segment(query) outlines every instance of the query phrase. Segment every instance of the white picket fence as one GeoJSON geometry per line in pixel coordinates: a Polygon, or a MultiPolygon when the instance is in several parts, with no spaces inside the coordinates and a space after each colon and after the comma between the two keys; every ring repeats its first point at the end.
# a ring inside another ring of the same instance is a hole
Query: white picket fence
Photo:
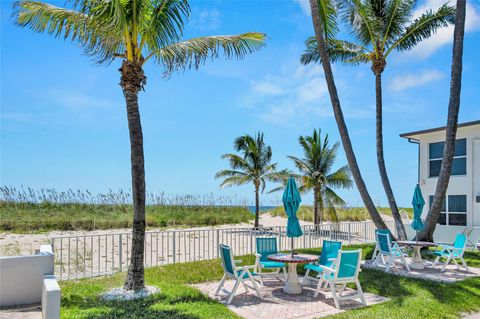
{"type": "MultiPolygon", "coordinates": [[[[291,238],[286,237],[286,229],[283,225],[258,229],[248,228],[215,228],[188,230],[146,231],[144,260],[147,267],[176,263],[206,260],[218,258],[218,244],[226,244],[232,247],[236,256],[251,254],[255,253],[255,237],[277,237],[280,250],[289,250],[291,245],[291,238]]],[[[107,233],[79,236],[73,236],[51,237],[51,243],[55,256],[55,273],[58,279],[72,279],[105,275],[127,270],[130,258],[132,238],[132,233],[107,233]]],[[[371,222],[342,222],[335,224],[324,224],[318,227],[310,226],[301,226],[305,235],[294,239],[294,248],[321,248],[323,238],[341,241],[345,244],[353,244],[373,242],[374,238],[375,225],[371,222]]],[[[394,222],[387,222],[387,225],[395,235],[394,222]]]]}

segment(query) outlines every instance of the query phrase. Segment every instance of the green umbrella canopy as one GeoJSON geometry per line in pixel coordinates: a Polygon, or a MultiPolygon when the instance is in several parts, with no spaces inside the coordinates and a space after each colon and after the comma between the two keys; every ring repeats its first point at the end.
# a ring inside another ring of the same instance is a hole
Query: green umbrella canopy
{"type": "Polygon", "coordinates": [[[424,227],[421,217],[422,211],[425,204],[424,198],[423,198],[421,190],[418,184],[417,184],[415,189],[413,198],[412,202],[413,210],[413,221],[411,225],[414,230],[419,231],[423,229],[424,227]]]}
{"type": "Polygon", "coordinates": [[[303,235],[303,233],[296,215],[298,209],[301,201],[301,198],[297,187],[294,178],[290,177],[284,192],[282,199],[284,206],[285,211],[288,217],[287,226],[287,237],[299,237],[303,235]]]}

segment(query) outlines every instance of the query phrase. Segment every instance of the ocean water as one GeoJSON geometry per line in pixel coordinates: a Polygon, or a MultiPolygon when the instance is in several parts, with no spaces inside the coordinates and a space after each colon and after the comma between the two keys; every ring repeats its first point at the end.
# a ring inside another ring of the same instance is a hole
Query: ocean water
{"type": "MultiPolygon", "coordinates": [[[[277,207],[278,206],[259,206],[259,211],[261,212],[265,211],[270,210],[277,207]]],[[[255,206],[247,206],[248,210],[253,214],[255,213],[255,206]]]]}

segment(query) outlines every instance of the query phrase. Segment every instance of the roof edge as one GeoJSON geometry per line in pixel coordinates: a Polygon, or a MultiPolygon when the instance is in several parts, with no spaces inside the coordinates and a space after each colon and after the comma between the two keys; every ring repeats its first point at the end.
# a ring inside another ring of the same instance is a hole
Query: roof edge
{"type": "MultiPolygon", "coordinates": [[[[441,126],[443,127],[439,127],[430,129],[416,131],[400,134],[399,136],[403,138],[407,138],[411,136],[425,134],[434,132],[441,131],[446,129],[446,126],[441,126]]],[[[476,120],[476,121],[465,122],[460,124],[458,124],[458,128],[463,127],[471,126],[476,125],[480,125],[480,120],[476,120]]]]}

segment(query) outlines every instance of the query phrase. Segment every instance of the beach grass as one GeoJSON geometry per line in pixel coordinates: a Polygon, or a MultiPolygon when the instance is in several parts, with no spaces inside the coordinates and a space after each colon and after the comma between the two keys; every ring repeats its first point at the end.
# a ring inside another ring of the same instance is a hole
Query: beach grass
{"type": "MultiPolygon", "coordinates": [[[[48,203],[28,203],[0,202],[0,231],[18,233],[28,233],[43,232],[55,230],[85,230],[127,228],[132,228],[133,210],[132,205],[124,204],[72,204],[48,203]]],[[[210,206],[152,205],[146,205],[146,219],[147,227],[161,228],[166,227],[189,227],[244,223],[254,218],[246,207],[233,206],[229,207],[210,206]]]]}
{"type": "MultiPolygon", "coordinates": [[[[350,208],[343,208],[338,210],[339,221],[364,221],[370,219],[367,209],[363,207],[354,207],[350,208]]],[[[298,218],[305,221],[309,222],[313,222],[313,206],[301,205],[297,213],[298,218]]],[[[277,216],[286,217],[284,209],[280,206],[268,211],[272,216],[277,216]]],[[[382,214],[391,216],[391,212],[390,208],[378,207],[377,210],[382,214]]],[[[398,208],[401,210],[403,209],[410,218],[412,218],[413,214],[412,208],[398,208]]],[[[324,221],[329,221],[328,217],[325,213],[324,221]]]]}
{"type": "MultiPolygon", "coordinates": [[[[108,277],[61,282],[62,294],[61,318],[171,318],[175,319],[196,318],[239,318],[225,306],[205,296],[190,285],[210,281],[219,281],[222,275],[222,271],[219,260],[197,262],[185,263],[146,269],[146,283],[161,288],[160,293],[144,300],[116,302],[101,300],[98,295],[112,288],[122,286],[125,273],[121,273],[108,277]]],[[[480,311],[480,278],[469,279],[455,284],[444,284],[421,280],[401,277],[370,269],[364,269],[360,274],[360,280],[364,291],[390,298],[387,302],[363,308],[347,311],[333,317],[336,318],[419,318],[458,318],[464,313],[480,311]]],[[[373,245],[353,245],[344,247],[345,250],[363,248],[364,258],[370,258],[373,250],[373,245]]],[[[467,263],[474,268],[480,266],[480,253],[466,253],[467,263]]],[[[245,265],[254,263],[253,256],[239,256],[245,265]]],[[[307,249],[300,252],[319,254],[321,249],[307,249]]],[[[299,273],[303,273],[303,268],[299,266],[299,273]]]]}

